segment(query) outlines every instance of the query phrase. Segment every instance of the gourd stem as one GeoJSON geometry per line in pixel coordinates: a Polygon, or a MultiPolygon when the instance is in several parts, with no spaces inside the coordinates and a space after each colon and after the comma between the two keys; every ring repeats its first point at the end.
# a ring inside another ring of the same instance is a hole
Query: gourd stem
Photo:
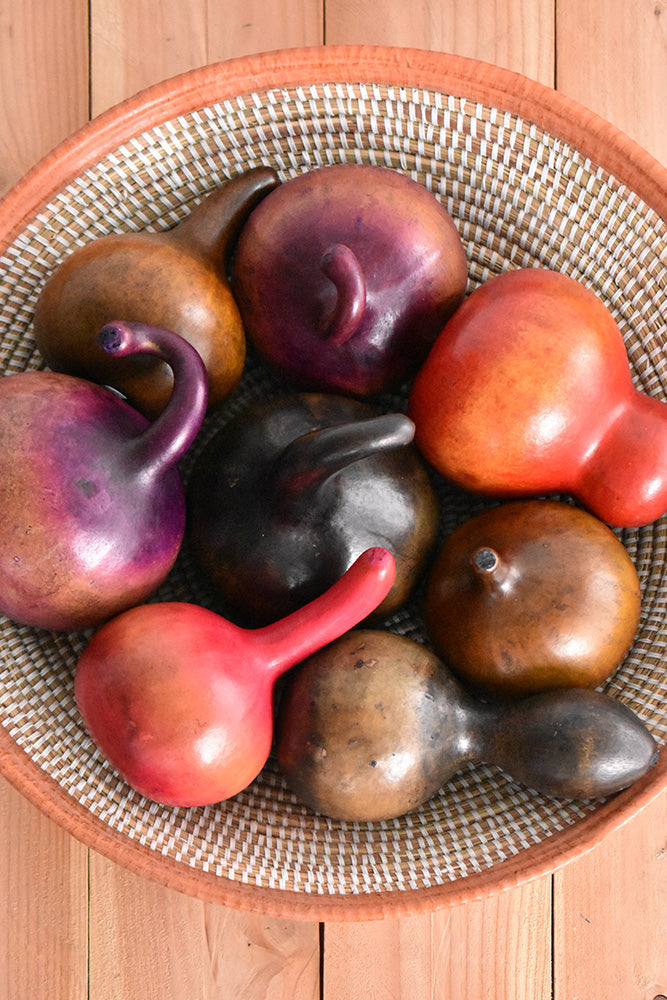
{"type": "Polygon", "coordinates": [[[480,573],[492,573],[497,567],[499,563],[499,558],[496,552],[492,549],[488,547],[479,547],[473,555],[472,560],[475,569],[480,573]]]}
{"type": "Polygon", "coordinates": [[[118,321],[104,325],[97,338],[106,353],[119,357],[140,353],[156,356],[166,362],[172,369],[174,378],[172,394],[161,414],[138,436],[128,442],[128,460],[146,476],[157,475],[180,460],[193,442],[204,420],[208,396],[208,381],[205,366],[197,351],[185,340],[173,332],[141,323],[118,321]]]}
{"type": "Polygon", "coordinates": [[[237,175],[210,193],[182,220],[169,233],[170,237],[184,242],[214,264],[224,274],[229,255],[250,212],[264,198],[267,193],[279,184],[279,177],[271,167],[258,167],[237,175]]]}
{"type": "Polygon", "coordinates": [[[321,262],[321,270],[336,288],[336,298],[333,311],[324,323],[323,328],[328,341],[334,344],[341,345],[347,342],[356,332],[364,315],[366,304],[366,285],[365,278],[357,257],[351,249],[343,244],[334,244],[323,256],[321,262]]]}
{"type": "Polygon", "coordinates": [[[295,439],[282,451],[274,463],[270,489],[275,504],[284,517],[299,519],[304,508],[312,506],[313,495],[342,470],[354,462],[408,445],[413,441],[415,426],[408,416],[398,413],[375,416],[368,419],[317,429],[295,439]]]}
{"type": "Polygon", "coordinates": [[[378,546],[365,550],[339,579],[321,595],[277,622],[252,630],[253,642],[265,649],[266,670],[274,680],[286,671],[355,626],[375,610],[388,594],[395,580],[396,564],[393,555],[385,548],[378,546]]]}

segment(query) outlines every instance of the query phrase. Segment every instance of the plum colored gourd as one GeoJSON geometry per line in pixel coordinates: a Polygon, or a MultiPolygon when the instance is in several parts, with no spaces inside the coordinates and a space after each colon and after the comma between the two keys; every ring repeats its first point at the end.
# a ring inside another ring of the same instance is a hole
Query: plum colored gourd
{"type": "Polygon", "coordinates": [[[463,299],[467,282],[467,260],[455,224],[435,195],[403,173],[385,167],[356,164],[338,164],[317,168],[284,181],[251,212],[239,238],[232,266],[232,285],[249,339],[269,363],[301,388],[369,397],[400,385],[416,371],[444,323],[463,299]]]}
{"type": "Polygon", "coordinates": [[[549,688],[582,686],[594,688],[611,675],[625,658],[634,640],[641,613],[641,593],[637,570],[625,547],[608,526],[586,511],[552,499],[517,500],[491,508],[466,521],[445,540],[430,571],[424,606],[424,619],[430,639],[437,653],[458,676],[491,696],[514,697],[549,688]]]}
{"type": "Polygon", "coordinates": [[[75,696],[85,727],[108,761],[136,791],[160,803],[176,806],[199,806],[218,802],[238,793],[253,781],[269,758],[273,734],[273,690],[276,679],[305,657],[354,626],[380,602],[391,585],[396,564],[388,550],[377,547],[363,552],[350,569],[324,594],[286,618],[261,629],[245,630],[199,605],[175,602],[155,603],[132,608],[105,624],[91,639],[79,659],[75,676],[75,696]]]}
{"type": "Polygon", "coordinates": [[[230,394],[240,381],[246,356],[245,331],[230,287],[226,268],[236,239],[249,212],[279,181],[273,169],[262,167],[242,173],[213,190],[171,230],[116,233],[100,237],[72,250],[47,280],[37,301],[33,325],[35,343],[49,368],[115,387],[143,414],[151,419],[163,409],[173,388],[171,368],[158,360],[134,356],[111,363],[97,345],[97,333],[105,323],[118,319],[138,321],[175,331],[191,343],[203,359],[209,380],[209,410],[230,394]]]}
{"type": "Polygon", "coordinates": [[[387,615],[402,605],[414,586],[436,539],[437,503],[423,462],[411,443],[415,427],[404,414],[377,414],[367,403],[333,394],[304,393],[258,402],[218,429],[195,459],[188,487],[188,535],[196,562],[229,613],[243,624],[267,624],[317,596],[335,581],[364,549],[379,544],[391,549],[397,564],[395,584],[376,614],[387,615]]]}
{"type": "Polygon", "coordinates": [[[102,347],[114,358],[140,353],[158,357],[174,371],[174,392],[163,412],[152,424],[110,389],[70,375],[45,371],[28,371],[0,378],[0,505],[4,514],[0,531],[0,611],[17,622],[53,630],[71,630],[96,625],[125,608],[146,598],[165,579],[179,551],[185,528],[184,490],[177,464],[197,435],[206,411],[207,381],[203,365],[196,351],[176,334],[142,324],[120,322],[107,325],[99,334],[102,347]]]}
{"type": "Polygon", "coordinates": [[[657,745],[646,726],[626,705],[602,693],[581,688],[542,692],[512,703],[492,704],[475,699],[455,678],[429,649],[409,638],[381,630],[354,629],[304,661],[285,681],[276,721],[276,754],[289,787],[306,806],[331,818],[362,822],[396,818],[426,802],[465,765],[485,762],[502,768],[508,775],[539,793],[563,798],[591,798],[609,796],[641,778],[657,760],[657,745]]]}
{"type": "Polygon", "coordinates": [[[500,498],[567,492],[611,526],[630,528],[650,524],[667,510],[667,403],[643,393],[634,387],[622,335],[609,310],[596,294],[574,278],[542,268],[507,271],[488,280],[474,290],[445,327],[412,384],[409,411],[416,425],[415,441],[428,461],[447,479],[472,492],[500,498]]]}

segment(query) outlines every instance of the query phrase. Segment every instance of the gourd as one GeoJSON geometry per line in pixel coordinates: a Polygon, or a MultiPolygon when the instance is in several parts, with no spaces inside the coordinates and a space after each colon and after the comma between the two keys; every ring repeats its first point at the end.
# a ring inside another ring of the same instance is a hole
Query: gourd
{"type": "Polygon", "coordinates": [[[511,501],[491,508],[465,521],[444,541],[429,572],[423,610],[427,632],[436,652],[458,676],[481,692],[496,697],[514,697],[553,687],[596,687],[609,677],[627,656],[637,631],[641,610],[641,591],[637,570],[625,547],[608,526],[591,514],[568,503],[545,499],[511,501]]]}
{"type": "Polygon", "coordinates": [[[209,381],[209,409],[216,407],[239,384],[246,357],[245,331],[226,275],[229,259],[243,222],[252,208],[279,182],[273,168],[259,167],[236,176],[211,192],[174,227],[163,231],[138,231],[108,234],[72,250],[49,277],[38,296],[33,323],[34,341],[49,368],[114,386],[145,416],[154,417],[164,408],[172,390],[172,371],[158,359],[133,356],[111,365],[95,341],[101,325],[116,319],[138,321],[175,331],[193,345],[204,361],[209,381]]]}
{"type": "Polygon", "coordinates": [[[265,360],[298,388],[368,397],[397,388],[413,375],[445,322],[462,300],[467,286],[467,258],[454,221],[435,195],[404,173],[381,166],[353,163],[341,163],[313,169],[285,180],[251,212],[239,238],[232,266],[232,285],[248,337],[265,360]]]}
{"type": "Polygon", "coordinates": [[[333,583],[363,550],[378,544],[391,549],[397,564],[395,583],[375,615],[386,616],[402,606],[417,581],[434,544],[437,530],[437,502],[422,460],[411,443],[414,431],[412,421],[402,413],[380,414],[363,402],[332,394],[305,393],[284,395],[253,404],[214,432],[193,463],[188,486],[189,544],[202,578],[208,582],[223,611],[245,624],[267,624],[315,597],[333,583]]]}
{"type": "Polygon", "coordinates": [[[485,763],[500,767],[508,776],[542,794],[569,798],[607,797],[637,781],[657,762],[657,745],[646,726],[626,705],[602,693],[581,688],[542,692],[512,703],[484,703],[471,695],[429,649],[407,637],[381,630],[354,629],[305,660],[286,678],[276,720],[276,757],[290,790],[310,809],[334,819],[365,822],[396,818],[426,802],[466,765],[485,763]]]}
{"type": "Polygon", "coordinates": [[[174,391],[165,409],[152,425],[112,390],[77,377],[46,371],[26,371],[0,379],[0,505],[4,514],[0,530],[0,611],[17,622],[55,631],[91,627],[146,597],[163,581],[176,559],[185,531],[185,495],[178,464],[199,431],[206,411],[207,383],[204,367],[195,349],[173,332],[137,323],[116,322],[103,327],[99,335],[101,346],[113,359],[139,354],[157,357],[174,371],[174,391]]]}
{"type": "Polygon", "coordinates": [[[107,622],[91,639],[78,660],[75,676],[75,698],[87,731],[112,766],[138,792],[160,803],[176,806],[199,806],[221,801],[243,790],[257,775],[269,757],[273,732],[273,688],[277,678],[319,647],[335,639],[366,616],[385,595],[392,582],[396,564],[388,551],[379,547],[364,551],[350,568],[324,595],[285,618],[264,628],[246,631],[200,605],[177,602],[152,603],[133,608],[107,622]]]}
{"type": "Polygon", "coordinates": [[[415,441],[429,463],[448,480],[469,491],[502,499],[567,492],[602,520],[615,527],[633,528],[651,523],[667,510],[667,403],[639,391],[633,383],[622,333],[602,300],[584,284],[564,274],[541,268],[522,268],[495,275],[475,289],[443,329],[411,386],[409,412],[416,425],[415,441]]]}

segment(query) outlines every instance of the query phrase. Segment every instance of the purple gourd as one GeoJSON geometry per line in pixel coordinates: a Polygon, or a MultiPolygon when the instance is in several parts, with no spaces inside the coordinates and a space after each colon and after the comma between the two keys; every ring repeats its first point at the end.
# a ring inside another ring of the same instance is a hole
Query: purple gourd
{"type": "Polygon", "coordinates": [[[0,379],[0,505],[4,514],[0,530],[0,612],[19,623],[59,631],[91,627],[148,597],[167,576],[179,551],[185,527],[185,498],[178,462],[196,438],[206,412],[207,380],[203,362],[194,348],[174,332],[138,323],[112,322],[99,331],[100,346],[114,358],[144,353],[168,363],[174,374],[174,392],[160,416],[152,424],[111,389],[74,376],[48,371],[26,371],[0,379]]]}

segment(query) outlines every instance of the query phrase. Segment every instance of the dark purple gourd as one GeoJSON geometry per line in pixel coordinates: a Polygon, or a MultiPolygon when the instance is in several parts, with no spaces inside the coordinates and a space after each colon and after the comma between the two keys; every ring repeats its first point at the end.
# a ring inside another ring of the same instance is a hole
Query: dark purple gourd
{"type": "Polygon", "coordinates": [[[227,612],[245,624],[262,625],[279,619],[325,591],[365,549],[381,544],[392,552],[397,564],[396,581],[375,617],[388,615],[405,603],[435,542],[438,506],[424,465],[411,443],[414,431],[413,423],[401,413],[379,415],[365,403],[336,395],[309,393],[285,396],[256,404],[219,429],[210,439],[193,464],[188,493],[189,537],[194,558],[227,612]]]}
{"type": "Polygon", "coordinates": [[[0,379],[0,506],[4,515],[0,527],[0,611],[17,622],[54,630],[71,630],[95,625],[148,597],[165,578],[178,554],[186,525],[184,490],[177,464],[198,433],[207,407],[207,381],[205,368],[195,349],[175,333],[138,323],[116,322],[103,327],[98,338],[108,354],[119,357],[141,353],[157,357],[172,367],[174,391],[162,414],[151,424],[112,390],[73,376],[46,371],[25,372],[0,379]]]}
{"type": "Polygon", "coordinates": [[[292,791],[310,808],[332,818],[363,822],[399,817],[430,799],[464,764],[485,762],[497,765],[510,776],[543,795],[570,798],[609,797],[639,779],[657,761],[658,747],[646,726],[626,705],[600,692],[579,688],[542,692],[513,703],[483,703],[472,696],[430,650],[409,638],[381,630],[361,629],[351,631],[306,660],[286,680],[278,710],[276,750],[278,762],[292,791]]]}
{"type": "Polygon", "coordinates": [[[321,167],[289,179],[269,193],[250,214],[238,239],[232,267],[232,286],[248,337],[264,358],[301,388],[369,397],[402,385],[418,369],[445,323],[463,300],[467,282],[467,260],[455,223],[434,194],[402,172],[382,167],[350,163],[321,167]]]}

